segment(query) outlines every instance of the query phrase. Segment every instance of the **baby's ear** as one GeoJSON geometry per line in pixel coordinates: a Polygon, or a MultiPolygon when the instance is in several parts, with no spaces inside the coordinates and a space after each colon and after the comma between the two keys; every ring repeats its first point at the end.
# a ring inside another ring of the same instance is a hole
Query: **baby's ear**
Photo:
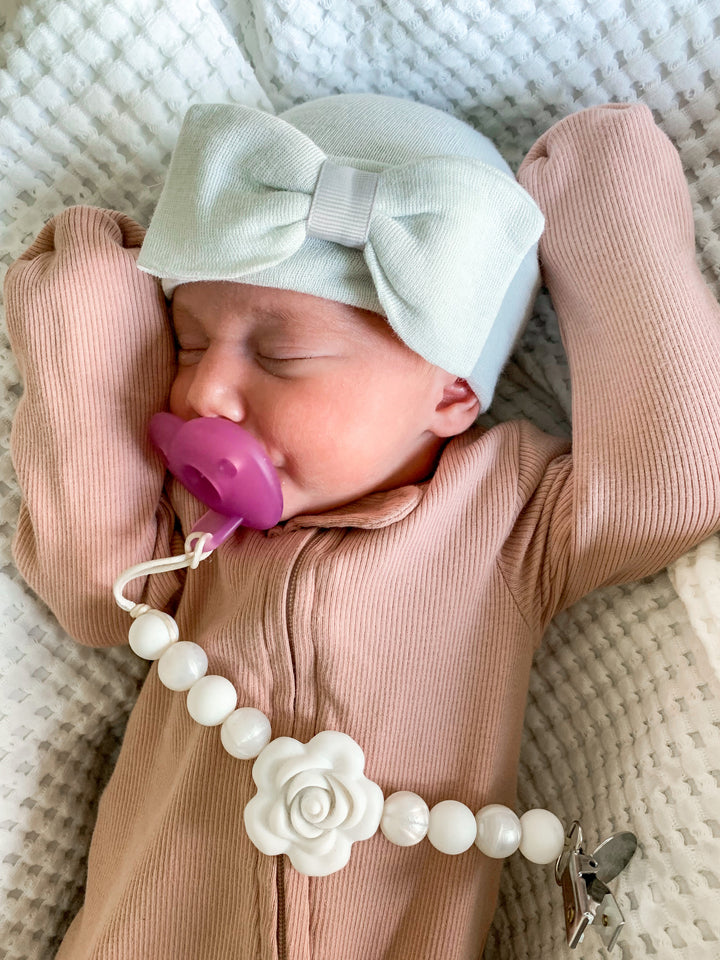
{"type": "Polygon", "coordinates": [[[461,433],[470,427],[479,414],[480,410],[480,404],[478,398],[465,379],[459,378],[450,379],[443,387],[442,398],[435,408],[434,422],[432,430],[439,437],[450,437],[461,433]]]}

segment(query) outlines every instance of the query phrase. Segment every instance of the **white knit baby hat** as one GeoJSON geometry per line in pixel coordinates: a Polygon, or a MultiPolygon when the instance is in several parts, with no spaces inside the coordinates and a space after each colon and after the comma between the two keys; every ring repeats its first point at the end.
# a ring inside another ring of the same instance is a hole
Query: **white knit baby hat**
{"type": "Polygon", "coordinates": [[[197,104],[186,113],[159,202],[140,252],[138,268],[161,278],[167,297],[181,283],[204,280],[230,280],[306,293],[381,313],[401,339],[423,358],[468,381],[485,409],[489,406],[497,379],[530,312],[539,282],[536,245],[544,223],[541,212],[490,141],[461,120],[420,103],[372,94],[346,94],[309,101],[278,116],[233,104],[197,104]]]}

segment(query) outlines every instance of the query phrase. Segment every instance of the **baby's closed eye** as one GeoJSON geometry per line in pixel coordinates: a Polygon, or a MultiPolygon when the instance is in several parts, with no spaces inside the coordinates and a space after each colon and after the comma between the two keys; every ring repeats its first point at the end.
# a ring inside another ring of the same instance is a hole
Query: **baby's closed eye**
{"type": "Polygon", "coordinates": [[[321,359],[323,355],[315,354],[298,353],[295,355],[289,355],[269,354],[258,354],[258,359],[263,361],[283,363],[288,362],[303,361],[317,359],[321,359]]]}
{"type": "Polygon", "coordinates": [[[289,377],[298,374],[308,373],[316,367],[319,362],[328,359],[326,355],[297,353],[297,355],[261,354],[256,355],[257,362],[267,372],[277,376],[289,377]]]}

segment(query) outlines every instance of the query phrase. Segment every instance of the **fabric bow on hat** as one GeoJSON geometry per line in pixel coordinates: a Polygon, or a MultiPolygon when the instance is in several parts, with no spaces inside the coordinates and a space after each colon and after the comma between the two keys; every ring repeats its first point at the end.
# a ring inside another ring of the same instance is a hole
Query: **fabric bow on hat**
{"type": "MultiPolygon", "coordinates": [[[[166,182],[138,259],[138,268],[158,276],[197,280],[245,280],[249,281],[297,255],[306,244],[323,245],[331,259],[338,243],[349,248],[343,253],[356,275],[364,263],[388,322],[410,348],[460,377],[470,374],[521,261],[537,241],[543,227],[543,216],[527,192],[509,175],[479,160],[460,156],[432,155],[398,166],[344,157],[328,157],[307,135],[283,119],[252,108],[223,104],[191,106],[183,123],[166,182]]],[[[355,302],[332,291],[318,295],[355,302]]],[[[311,292],[324,287],[312,285],[289,287],[311,292]]]]}

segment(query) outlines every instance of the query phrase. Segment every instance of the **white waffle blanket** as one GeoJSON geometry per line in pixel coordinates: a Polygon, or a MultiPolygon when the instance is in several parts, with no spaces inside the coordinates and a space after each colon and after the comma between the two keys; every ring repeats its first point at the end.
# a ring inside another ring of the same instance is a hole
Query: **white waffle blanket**
{"type": "MultiPolygon", "coordinates": [[[[717,292],[720,266],[720,0],[385,0],[0,0],[0,202],[2,273],[52,215],[77,202],[121,210],[148,223],[183,114],[192,102],[230,100],[277,110],[304,99],[337,92],[372,91],[415,98],[456,113],[491,135],[514,167],[538,135],[567,112],[610,100],[643,100],[680,149],[694,202],[700,263],[717,292]]],[[[567,822],[580,816],[590,847],[613,830],[632,829],[642,848],[615,888],[628,924],[614,955],[625,960],[718,960],[720,956],[720,541],[713,537],[664,573],[635,584],[598,591],[555,619],[532,676],[519,785],[520,809],[547,805],[567,822]]],[[[81,901],[86,855],[98,796],[108,776],[144,667],[127,649],[87,650],[73,643],[20,581],[9,556],[19,494],[7,451],[10,422],[21,387],[4,334],[0,337],[0,368],[3,385],[0,474],[0,761],[0,943],[8,960],[48,960],[81,901]]],[[[517,856],[504,869],[499,912],[484,956],[493,960],[591,959],[604,955],[593,931],[574,954],[564,944],[561,895],[549,868],[532,866],[517,856]]],[[[550,304],[541,296],[538,314],[499,389],[494,418],[527,417],[551,432],[567,432],[570,407],[567,367],[550,304]]]]}

